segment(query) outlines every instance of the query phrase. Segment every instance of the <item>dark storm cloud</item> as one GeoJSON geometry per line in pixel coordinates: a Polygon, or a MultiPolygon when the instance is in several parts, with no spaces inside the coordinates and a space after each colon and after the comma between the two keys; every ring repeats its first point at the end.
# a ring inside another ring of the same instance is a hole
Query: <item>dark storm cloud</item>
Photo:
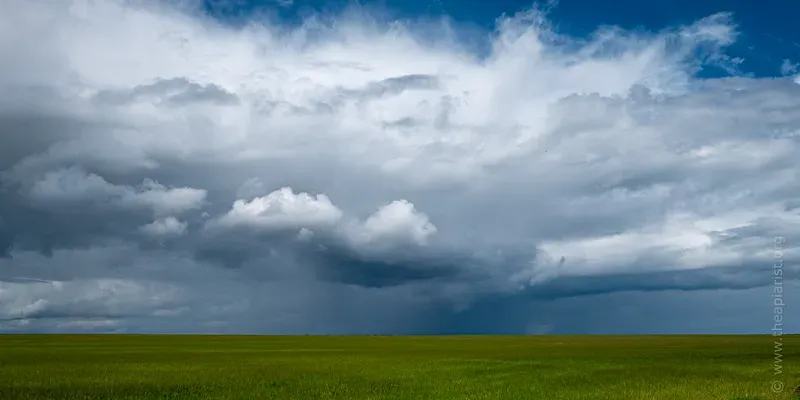
{"type": "MultiPolygon", "coordinates": [[[[641,291],[645,292],[673,290],[688,291],[696,291],[722,289],[731,289],[736,290],[762,287],[773,283],[772,265],[767,264],[745,269],[739,268],[707,269],[684,271],[671,271],[637,274],[616,274],[601,276],[559,278],[530,290],[530,294],[535,298],[546,299],[551,299],[630,291],[641,291]]],[[[787,267],[786,273],[797,274],[800,270],[787,267]]]]}
{"type": "Polygon", "coordinates": [[[136,186],[118,185],[108,182],[100,176],[76,167],[71,168],[50,171],[39,176],[37,180],[8,184],[0,196],[0,204],[6,212],[3,219],[6,238],[10,238],[13,244],[21,249],[37,249],[48,255],[57,247],[89,246],[94,243],[112,240],[135,239],[139,233],[136,229],[163,214],[179,214],[195,211],[201,208],[206,194],[204,190],[185,188],[169,188],[148,179],[136,186]]]}
{"type": "Polygon", "coordinates": [[[419,249],[408,249],[407,253],[395,254],[390,256],[385,254],[380,257],[365,257],[351,250],[343,248],[327,248],[311,252],[305,257],[310,264],[314,265],[320,278],[329,281],[376,288],[409,284],[419,281],[448,281],[456,279],[463,279],[464,265],[459,265],[459,261],[467,263],[471,260],[460,260],[451,256],[428,256],[421,254],[419,249]]]}

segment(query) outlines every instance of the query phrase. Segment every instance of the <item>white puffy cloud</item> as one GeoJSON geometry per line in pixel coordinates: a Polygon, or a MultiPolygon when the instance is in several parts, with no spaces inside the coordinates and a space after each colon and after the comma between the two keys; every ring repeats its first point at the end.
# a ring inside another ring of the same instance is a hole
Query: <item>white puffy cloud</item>
{"type": "MultiPolygon", "coordinates": [[[[477,47],[455,23],[382,22],[360,12],[317,16],[294,28],[260,21],[236,29],[170,2],[106,0],[35,1],[0,4],[0,117],[0,252],[8,270],[20,276],[64,282],[142,282],[143,277],[165,287],[181,286],[189,316],[213,308],[201,298],[212,281],[229,313],[237,314],[231,329],[344,330],[347,325],[368,328],[367,315],[400,314],[405,304],[418,301],[402,322],[436,319],[443,304],[480,308],[502,295],[523,303],[532,297],[566,297],[609,292],[679,290],[752,290],[772,282],[763,260],[777,236],[786,238],[785,268],[795,271],[800,201],[797,154],[800,125],[800,88],[790,77],[758,78],[735,76],[739,60],[728,57],[724,48],[736,41],[735,15],[716,14],[687,25],[650,33],[604,27],[588,38],[571,38],[553,31],[544,13],[533,11],[499,19],[497,31],[477,47]],[[337,296],[337,305],[376,304],[362,319],[339,312],[335,321],[318,318],[330,300],[317,291],[337,296]],[[266,312],[292,320],[253,327],[251,316],[266,312]],[[708,79],[696,77],[701,68],[727,69],[734,77],[708,79]],[[143,236],[174,238],[157,246],[143,236]],[[57,267],[71,258],[83,260],[68,269],[57,267]]],[[[45,282],[19,281],[4,290],[33,293],[8,310],[45,321],[50,314],[25,309],[86,309],[79,294],[45,282]]],[[[101,329],[120,315],[102,307],[75,317],[75,324],[101,329]]],[[[152,326],[159,305],[142,300],[124,325],[152,326]]],[[[559,322],[525,321],[525,326],[559,327],[559,322]]]]}
{"type": "Polygon", "coordinates": [[[352,238],[360,246],[368,246],[385,241],[396,242],[403,244],[425,245],[429,237],[436,233],[437,229],[429,220],[426,215],[416,210],[413,204],[405,200],[398,200],[381,207],[356,228],[352,238]]]}
{"type": "Polygon", "coordinates": [[[322,227],[327,227],[336,224],[342,216],[342,211],[332,204],[329,198],[323,194],[313,195],[303,192],[295,194],[291,188],[284,187],[262,197],[258,197],[249,201],[243,200],[236,200],[233,204],[231,210],[217,220],[212,222],[211,226],[228,227],[250,227],[265,231],[322,227]]]}
{"type": "Polygon", "coordinates": [[[309,242],[316,239],[320,246],[342,246],[363,255],[384,254],[405,246],[420,247],[425,246],[430,238],[437,230],[424,213],[418,211],[413,204],[405,200],[397,200],[382,206],[362,221],[352,216],[347,216],[324,194],[311,195],[305,192],[296,193],[290,187],[284,187],[266,195],[249,200],[240,199],[235,201],[229,211],[223,215],[206,223],[207,231],[216,234],[216,238],[232,234],[241,235],[244,230],[251,234],[281,234],[288,238],[291,234],[298,242],[309,242]]]}

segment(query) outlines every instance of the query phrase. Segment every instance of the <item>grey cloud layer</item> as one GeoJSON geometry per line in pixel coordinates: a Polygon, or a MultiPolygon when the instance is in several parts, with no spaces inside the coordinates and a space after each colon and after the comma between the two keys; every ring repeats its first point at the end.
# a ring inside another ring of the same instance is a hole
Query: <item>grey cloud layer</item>
{"type": "MultiPolygon", "coordinates": [[[[773,261],[781,263],[787,287],[795,287],[800,226],[797,153],[800,134],[800,86],[790,77],[759,79],[737,77],[703,80],[693,77],[698,67],[711,64],[736,71],[723,49],[737,38],[730,15],[720,13],[687,26],[652,34],[605,30],[583,42],[549,31],[544,14],[532,12],[501,20],[488,57],[479,57],[452,36],[452,27],[423,27],[410,22],[386,26],[357,13],[329,26],[312,21],[294,31],[259,23],[238,30],[162,3],[73,0],[60,2],[8,2],[0,6],[0,57],[10,61],[0,68],[0,255],[0,331],[26,331],[425,332],[609,332],[610,326],[578,323],[562,312],[607,315],[599,308],[628,298],[662,314],[691,300],[767,296],[773,282],[773,261]],[[775,237],[783,237],[777,261],[775,237]]],[[[703,327],[699,318],[684,327],[694,331],[746,331],[754,325],[711,320],[703,327]]],[[[636,332],[681,330],[679,320],[649,321],[647,326],[624,325],[636,332]]],[[[760,309],[729,303],[748,312],[743,321],[761,320],[760,309]]],[[[698,305],[697,315],[709,316],[711,307],[698,305]]]]}

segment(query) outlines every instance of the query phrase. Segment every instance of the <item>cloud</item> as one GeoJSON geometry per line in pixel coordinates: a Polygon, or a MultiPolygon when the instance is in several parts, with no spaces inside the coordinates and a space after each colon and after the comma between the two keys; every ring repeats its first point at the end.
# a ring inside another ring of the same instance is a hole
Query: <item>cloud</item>
{"type": "Polygon", "coordinates": [[[791,62],[792,61],[788,59],[784,59],[782,62],[781,67],[781,75],[791,75],[797,72],[798,72],[798,68],[800,64],[796,64],[791,62]]]}
{"type": "Polygon", "coordinates": [[[413,244],[421,246],[426,244],[429,237],[436,233],[437,229],[429,220],[426,215],[417,211],[412,203],[405,200],[397,200],[379,208],[375,213],[369,216],[354,234],[353,240],[364,246],[369,246],[378,241],[387,240],[413,244]]]}
{"type": "Polygon", "coordinates": [[[168,213],[178,213],[201,208],[206,195],[206,190],[185,187],[181,188],[168,188],[150,179],[146,179],[136,188],[127,186],[111,184],[98,175],[89,173],[76,168],[70,168],[47,172],[42,177],[27,188],[27,197],[32,200],[48,204],[83,203],[87,206],[105,206],[123,208],[144,208],[152,210],[157,215],[168,213]]]}
{"type": "Polygon", "coordinates": [[[163,102],[173,106],[207,102],[219,105],[236,105],[239,101],[237,96],[213,84],[200,85],[183,78],[174,78],[170,79],[159,79],[152,83],[139,85],[129,90],[101,90],[96,95],[97,101],[102,104],[121,105],[130,105],[131,103],[147,101],[154,102],[163,102]]]}
{"type": "Polygon", "coordinates": [[[329,198],[323,194],[313,196],[307,193],[301,193],[295,194],[291,188],[284,187],[265,196],[256,198],[250,201],[240,200],[235,201],[230,211],[212,223],[211,227],[215,225],[224,228],[248,227],[264,231],[292,229],[297,230],[303,228],[334,225],[342,216],[342,211],[332,204],[329,198]]]}
{"type": "MultiPolygon", "coordinates": [[[[546,12],[536,9],[498,19],[497,28],[479,43],[455,22],[384,21],[357,7],[337,15],[312,15],[295,28],[265,19],[238,27],[222,24],[195,8],[154,1],[74,0],[59,2],[8,2],[0,11],[0,89],[0,256],[0,330],[311,332],[472,332],[497,319],[497,331],[608,331],[612,328],[574,323],[569,315],[591,314],[598,303],[635,299],[667,315],[671,303],[682,308],[688,298],[711,299],[756,293],[771,284],[775,237],[784,237],[781,262],[789,286],[796,276],[800,194],[797,188],[800,87],[787,77],[755,78],[738,75],[738,61],[724,52],[739,37],[733,14],[719,13],[689,24],[648,33],[605,27],[582,39],[555,31],[546,12]],[[702,79],[697,74],[712,66],[731,76],[702,79]]],[[[680,330],[680,321],[665,317],[648,331],[680,330]]],[[[747,327],[709,321],[708,331],[747,327]]],[[[709,306],[698,305],[697,315],[711,315],[709,306]]],[[[749,307],[745,320],[760,320],[749,307]]]]}
{"type": "Polygon", "coordinates": [[[186,231],[187,227],[187,223],[178,220],[177,218],[171,216],[169,217],[163,218],[156,220],[149,224],[141,226],[140,230],[147,235],[154,237],[171,237],[183,235],[186,231]]]}
{"type": "Polygon", "coordinates": [[[158,284],[150,285],[124,280],[107,280],[100,280],[60,282],[3,283],[3,318],[24,320],[29,319],[58,318],[62,319],[77,318],[119,318],[152,312],[152,307],[162,307],[168,304],[175,295],[168,287],[160,288],[158,284]]]}

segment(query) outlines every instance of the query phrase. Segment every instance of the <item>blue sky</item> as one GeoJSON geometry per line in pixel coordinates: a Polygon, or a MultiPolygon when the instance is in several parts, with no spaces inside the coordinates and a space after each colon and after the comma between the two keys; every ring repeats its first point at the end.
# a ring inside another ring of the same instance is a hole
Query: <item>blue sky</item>
{"type": "MultiPolygon", "coordinates": [[[[605,2],[600,7],[597,2],[589,0],[562,0],[552,7],[549,18],[559,32],[576,37],[587,37],[600,26],[611,25],[628,30],[640,30],[655,31],[687,24],[719,12],[731,12],[739,33],[736,43],[725,53],[743,60],[738,69],[741,74],[758,77],[781,76],[784,59],[794,63],[800,62],[800,31],[797,27],[796,16],[800,14],[800,1],[778,0],[761,2],[744,0],[681,0],[658,2],[630,0],[617,0],[605,2]]],[[[204,0],[206,9],[212,15],[226,21],[251,18],[256,10],[279,16],[289,24],[310,13],[335,13],[356,4],[367,9],[380,10],[398,18],[448,18],[466,27],[487,30],[494,29],[496,18],[503,14],[509,15],[529,9],[534,3],[514,0],[430,0],[346,1],[296,0],[279,5],[278,0],[204,0]]],[[[702,72],[705,77],[725,76],[724,70],[713,68],[702,72]]]]}

